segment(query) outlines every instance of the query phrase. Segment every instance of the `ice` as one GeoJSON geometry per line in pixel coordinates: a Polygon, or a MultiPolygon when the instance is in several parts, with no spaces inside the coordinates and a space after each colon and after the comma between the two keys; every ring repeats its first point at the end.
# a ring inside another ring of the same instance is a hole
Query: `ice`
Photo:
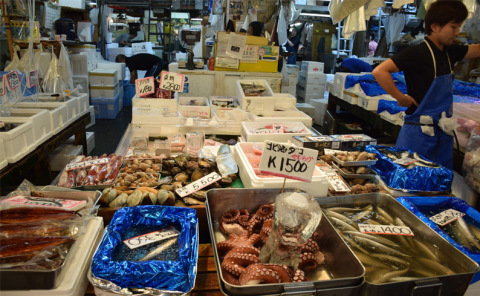
{"type": "Polygon", "coordinates": [[[306,193],[300,192],[287,192],[279,194],[276,198],[274,221],[272,229],[267,239],[265,246],[261,249],[260,258],[262,263],[285,264],[297,269],[300,255],[300,245],[306,242],[312,235],[316,229],[322,217],[322,213],[318,204],[312,197],[306,193]]]}
{"type": "Polygon", "coordinates": [[[229,145],[221,145],[217,153],[217,159],[216,157],[217,166],[222,177],[224,177],[228,175],[237,173],[238,171],[238,167],[230,151],[229,145]]]}

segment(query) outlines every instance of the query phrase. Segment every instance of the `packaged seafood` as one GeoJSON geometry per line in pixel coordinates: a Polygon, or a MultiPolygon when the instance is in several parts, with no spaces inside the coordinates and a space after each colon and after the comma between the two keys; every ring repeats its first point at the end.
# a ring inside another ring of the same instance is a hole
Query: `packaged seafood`
{"type": "Polygon", "coordinates": [[[348,134],[344,135],[331,135],[331,138],[332,137],[339,140],[340,141],[340,145],[339,150],[357,150],[362,147],[364,147],[368,145],[375,145],[377,144],[377,140],[368,136],[369,135],[359,134],[348,134]]]}
{"type": "Polygon", "coordinates": [[[362,295],[411,295],[412,293],[442,295],[463,295],[469,284],[475,272],[479,271],[479,265],[447,242],[419,219],[389,195],[376,193],[351,196],[320,198],[316,199],[323,209],[324,213],[366,268],[365,283],[362,289],[362,295]]]}
{"type": "Polygon", "coordinates": [[[295,136],[311,136],[313,135],[312,131],[305,126],[302,122],[281,122],[269,124],[261,122],[242,122],[242,137],[248,142],[260,142],[266,140],[270,140],[280,142],[287,142],[295,136]]]}
{"type": "Polygon", "coordinates": [[[122,294],[130,293],[140,289],[144,292],[159,293],[166,295],[176,295],[190,292],[195,284],[198,255],[198,223],[195,210],[189,208],[154,206],[143,206],[141,207],[122,208],[115,213],[93,258],[89,278],[93,286],[101,291],[122,294]],[[140,273],[134,271],[141,269],[140,273]]]}
{"type": "Polygon", "coordinates": [[[273,92],[270,87],[266,80],[236,80],[236,95],[240,103],[241,109],[248,111],[259,110],[267,110],[274,111],[275,104],[275,100],[273,92]]]}
{"type": "MultiPolygon", "coordinates": [[[[265,279],[260,275],[255,276],[255,270],[263,267],[269,270],[264,272],[268,276],[272,269],[283,279],[283,271],[288,267],[282,267],[279,271],[273,266],[254,263],[245,268],[245,277],[250,281],[248,285],[243,286],[232,282],[228,277],[230,273],[228,264],[222,264],[223,252],[227,250],[244,244],[240,242],[243,237],[249,246],[244,246],[244,250],[254,250],[255,238],[257,234],[246,237],[242,234],[237,236],[230,234],[227,241],[219,228],[223,226],[230,228],[233,222],[229,220],[230,215],[237,216],[234,211],[238,211],[238,223],[242,220],[241,216],[250,216],[250,220],[258,221],[253,216],[267,219],[273,215],[273,203],[279,193],[279,189],[214,189],[207,192],[207,215],[211,239],[214,246],[214,257],[221,291],[227,295],[268,295],[295,292],[299,293],[308,291],[309,294],[342,295],[356,295],[363,280],[363,268],[333,229],[329,222],[321,219],[318,226],[314,228],[312,241],[308,240],[308,247],[306,253],[312,252],[316,253],[319,249],[324,255],[325,265],[320,265],[306,274],[311,279],[300,283],[296,282],[258,284],[265,279]],[[241,238],[237,243],[236,238],[241,238]]],[[[231,256],[225,255],[226,261],[235,260],[236,255],[235,251],[231,256]]],[[[268,231],[268,222],[263,222],[264,227],[260,230],[260,237],[263,231],[268,231]]],[[[302,277],[297,274],[297,278],[293,277],[294,281],[302,277]]],[[[254,226],[246,226],[253,229],[257,227],[254,226]]],[[[253,257],[247,254],[246,258],[253,257]]],[[[310,257],[312,261],[317,259],[310,257]]]]}
{"type": "Polygon", "coordinates": [[[319,159],[324,153],[324,149],[340,149],[340,141],[330,136],[294,136],[292,142],[296,145],[302,147],[318,150],[319,152],[319,159]]]}
{"type": "MultiPolygon", "coordinates": [[[[435,198],[415,197],[398,197],[397,200],[442,237],[477,263],[480,263],[480,213],[462,200],[452,196],[436,196],[435,198]]],[[[476,273],[471,283],[480,281],[480,273],[476,273]]]]}
{"type": "Polygon", "coordinates": [[[383,146],[372,146],[368,145],[364,150],[370,153],[375,153],[378,159],[376,163],[370,166],[383,181],[387,187],[404,192],[415,191],[414,193],[422,195],[427,194],[437,194],[441,192],[445,192],[450,191],[453,178],[453,172],[449,169],[427,160],[413,152],[402,148],[398,148],[383,146]]]}

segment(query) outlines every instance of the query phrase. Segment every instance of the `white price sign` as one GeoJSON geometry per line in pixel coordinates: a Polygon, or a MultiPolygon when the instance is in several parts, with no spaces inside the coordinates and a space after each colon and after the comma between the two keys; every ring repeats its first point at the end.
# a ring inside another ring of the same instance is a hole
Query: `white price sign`
{"type": "Polygon", "coordinates": [[[259,172],[306,182],[311,182],[314,170],[316,166],[316,162],[318,154],[318,150],[309,149],[286,144],[269,141],[265,141],[263,147],[264,147],[259,167],[259,172]]]}
{"type": "Polygon", "coordinates": [[[149,233],[134,237],[123,241],[130,249],[134,249],[140,247],[156,242],[164,240],[170,238],[175,237],[179,235],[179,232],[175,229],[173,227],[169,227],[169,228],[162,230],[149,233]]]}
{"type": "Polygon", "coordinates": [[[386,225],[364,224],[358,224],[359,228],[362,233],[380,234],[389,235],[397,235],[410,236],[414,236],[413,232],[409,227],[405,226],[386,225]]]}
{"type": "Polygon", "coordinates": [[[453,222],[459,218],[465,216],[466,214],[462,212],[453,209],[449,209],[442,212],[431,217],[430,218],[432,221],[441,226],[444,226],[448,224],[453,222]]]}
{"type": "Polygon", "coordinates": [[[147,78],[137,79],[136,78],[135,83],[136,95],[138,97],[142,97],[151,94],[155,92],[155,88],[154,79],[153,77],[145,77],[147,78]]]}
{"type": "Polygon", "coordinates": [[[222,178],[218,173],[214,172],[206,176],[191,183],[184,187],[177,189],[176,188],[176,193],[182,197],[182,198],[195,192],[219,180],[222,178]]]}
{"type": "Polygon", "coordinates": [[[4,96],[5,94],[5,81],[4,76],[0,76],[0,96],[4,96]]]}
{"type": "Polygon", "coordinates": [[[39,71],[36,70],[28,72],[28,76],[27,87],[30,88],[38,85],[39,83],[39,77],[38,72],[39,71]]]}
{"type": "Polygon", "coordinates": [[[163,89],[178,92],[183,92],[185,78],[185,74],[179,74],[170,72],[162,71],[161,76],[160,84],[160,88],[163,89]]]}
{"type": "Polygon", "coordinates": [[[9,89],[12,90],[13,90],[19,87],[20,85],[20,81],[18,73],[16,70],[15,70],[5,74],[6,83],[9,89]]]}

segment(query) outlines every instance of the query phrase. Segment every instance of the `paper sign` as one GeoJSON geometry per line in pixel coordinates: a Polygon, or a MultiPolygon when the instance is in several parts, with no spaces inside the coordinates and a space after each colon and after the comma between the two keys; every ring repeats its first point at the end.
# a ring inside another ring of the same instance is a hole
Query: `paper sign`
{"type": "Polygon", "coordinates": [[[241,61],[243,63],[257,63],[258,61],[258,46],[248,45],[246,45],[242,56],[241,61]]]}
{"type": "Polygon", "coordinates": [[[16,196],[5,199],[1,203],[9,208],[16,207],[37,207],[56,208],[60,208],[65,210],[69,210],[76,211],[86,206],[86,200],[80,200],[60,199],[44,197],[17,196],[16,196]]]}
{"type": "Polygon", "coordinates": [[[139,97],[143,97],[147,95],[151,94],[155,92],[155,88],[154,79],[153,77],[145,77],[147,78],[137,79],[135,80],[135,84],[136,96],[139,97]]]}
{"type": "Polygon", "coordinates": [[[366,224],[358,224],[359,228],[362,233],[382,234],[389,235],[397,235],[410,236],[414,236],[413,232],[409,227],[405,226],[386,225],[366,224]]]}
{"type": "Polygon", "coordinates": [[[221,179],[222,177],[218,173],[214,172],[206,176],[191,183],[184,187],[177,189],[176,188],[176,193],[182,197],[182,198],[207,186],[221,179]]]}
{"type": "Polygon", "coordinates": [[[149,233],[134,237],[123,241],[130,249],[134,249],[140,247],[156,242],[160,241],[180,235],[179,234],[179,232],[175,229],[173,227],[169,227],[169,228],[162,230],[149,233]]]}
{"type": "Polygon", "coordinates": [[[243,53],[246,45],[247,36],[246,35],[230,33],[229,35],[229,39],[227,44],[226,53],[229,56],[237,59],[241,59],[243,57],[243,53]]]}
{"type": "Polygon", "coordinates": [[[28,72],[28,76],[27,87],[30,88],[38,85],[39,83],[39,77],[38,72],[39,71],[36,70],[28,72]]]}
{"type": "Polygon", "coordinates": [[[311,182],[316,163],[318,152],[317,150],[309,149],[286,144],[269,141],[265,141],[259,168],[260,173],[268,174],[307,182],[311,182]]]}
{"type": "Polygon", "coordinates": [[[465,216],[466,214],[462,212],[453,209],[449,209],[442,212],[431,217],[430,218],[432,221],[441,226],[444,226],[452,222],[453,222],[459,218],[465,216]]]}
{"type": "Polygon", "coordinates": [[[6,83],[9,89],[12,90],[13,90],[19,87],[20,85],[20,80],[18,74],[16,70],[15,70],[5,74],[6,83]]]}
{"type": "Polygon", "coordinates": [[[161,75],[160,88],[162,89],[179,92],[183,92],[184,87],[185,75],[183,74],[179,74],[171,72],[168,72],[162,71],[161,75]]]}
{"type": "Polygon", "coordinates": [[[5,94],[5,80],[3,76],[0,76],[0,96],[4,96],[5,94]]]}
{"type": "Polygon", "coordinates": [[[88,161],[80,162],[79,162],[68,164],[66,166],[66,170],[68,171],[90,166],[97,165],[105,164],[109,162],[109,158],[100,158],[98,159],[88,161]]]}

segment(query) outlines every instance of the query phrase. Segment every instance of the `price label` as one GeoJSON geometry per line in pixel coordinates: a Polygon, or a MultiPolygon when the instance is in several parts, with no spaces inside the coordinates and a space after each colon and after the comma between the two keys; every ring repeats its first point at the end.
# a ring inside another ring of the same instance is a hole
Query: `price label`
{"type": "Polygon", "coordinates": [[[171,72],[162,71],[161,76],[160,84],[160,88],[162,89],[179,92],[183,92],[184,87],[185,75],[183,74],[179,74],[171,72]]]}
{"type": "Polygon", "coordinates": [[[316,163],[318,152],[317,150],[309,149],[286,144],[269,141],[265,141],[263,147],[264,147],[259,167],[259,172],[306,182],[311,182],[316,163]]]}
{"type": "Polygon", "coordinates": [[[409,227],[405,226],[386,225],[364,224],[358,224],[359,228],[362,233],[369,233],[376,234],[393,235],[414,236],[413,232],[409,227]]]}
{"type": "Polygon", "coordinates": [[[410,158],[406,157],[408,158],[404,158],[393,161],[393,162],[401,165],[406,167],[411,164],[417,162],[417,160],[410,158]]]}
{"type": "Polygon", "coordinates": [[[28,72],[28,76],[27,87],[30,88],[38,85],[39,83],[39,77],[38,72],[39,71],[36,70],[28,72]]]}
{"type": "Polygon", "coordinates": [[[169,228],[162,230],[149,233],[134,237],[131,238],[123,241],[130,249],[134,249],[140,247],[156,242],[164,240],[170,238],[178,236],[179,234],[178,230],[174,229],[173,227],[169,227],[169,228]]]}
{"type": "Polygon", "coordinates": [[[275,129],[257,129],[249,131],[253,134],[274,134],[283,133],[283,130],[275,129]]]}
{"type": "Polygon", "coordinates": [[[350,189],[343,179],[339,176],[338,176],[336,172],[328,172],[330,173],[326,173],[328,182],[329,182],[329,185],[334,192],[348,192],[352,191],[350,189]]]}
{"type": "Polygon", "coordinates": [[[4,76],[0,76],[0,96],[4,96],[5,94],[5,81],[4,76]]]}
{"type": "Polygon", "coordinates": [[[448,224],[453,222],[459,218],[465,216],[466,214],[462,212],[453,209],[449,209],[442,212],[431,217],[430,218],[432,221],[441,226],[444,226],[448,224]]]}
{"type": "Polygon", "coordinates": [[[154,79],[153,77],[145,77],[147,78],[137,79],[135,81],[135,85],[136,93],[137,97],[142,97],[151,94],[155,92],[155,88],[154,79]]]}
{"type": "Polygon", "coordinates": [[[81,162],[74,163],[68,164],[66,166],[66,170],[68,171],[90,166],[97,165],[105,164],[109,162],[109,158],[100,158],[98,159],[81,162]]]}
{"type": "Polygon", "coordinates": [[[15,70],[5,74],[6,83],[8,87],[10,90],[14,90],[20,86],[20,81],[18,73],[16,70],[15,70]]]}
{"type": "Polygon", "coordinates": [[[222,178],[218,173],[214,172],[206,176],[191,183],[184,187],[177,189],[176,188],[176,193],[182,197],[182,198],[195,192],[219,180],[222,178]]]}

